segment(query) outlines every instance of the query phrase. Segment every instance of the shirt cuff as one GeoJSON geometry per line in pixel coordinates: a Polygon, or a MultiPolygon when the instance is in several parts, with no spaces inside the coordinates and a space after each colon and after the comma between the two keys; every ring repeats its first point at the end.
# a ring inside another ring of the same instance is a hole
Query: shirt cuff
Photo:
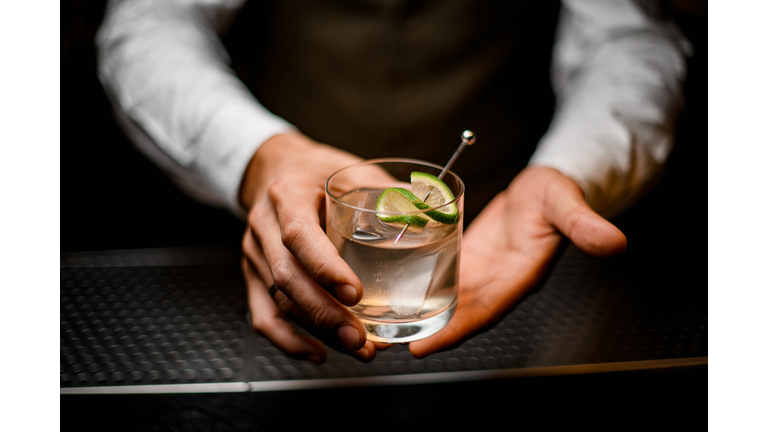
{"type": "Polygon", "coordinates": [[[203,182],[211,188],[214,194],[224,198],[225,204],[235,215],[245,219],[246,214],[239,201],[239,190],[245,172],[253,156],[260,146],[273,136],[295,130],[293,126],[258,105],[249,103],[226,105],[212,120],[204,139],[216,144],[207,147],[208,152],[204,152],[197,158],[195,170],[203,177],[203,182]]]}

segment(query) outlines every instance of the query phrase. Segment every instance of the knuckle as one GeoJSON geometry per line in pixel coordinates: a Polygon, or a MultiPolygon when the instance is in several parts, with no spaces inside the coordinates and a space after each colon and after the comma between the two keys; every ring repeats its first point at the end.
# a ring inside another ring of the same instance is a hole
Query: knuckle
{"type": "Polygon", "coordinates": [[[293,312],[293,303],[284,295],[275,295],[274,300],[279,311],[284,315],[291,315],[293,312]]]}
{"type": "Polygon", "coordinates": [[[308,223],[299,219],[292,218],[284,222],[282,229],[282,242],[289,250],[293,251],[293,248],[305,238],[308,233],[310,228],[308,223]]]}
{"type": "Polygon", "coordinates": [[[327,260],[323,260],[316,266],[313,272],[313,278],[317,281],[326,281],[330,279],[330,272],[329,268],[331,267],[331,263],[327,260]]]}
{"type": "Polygon", "coordinates": [[[277,286],[282,288],[286,287],[290,284],[296,273],[294,269],[287,263],[283,262],[279,262],[274,264],[271,269],[274,282],[277,286]]]}
{"type": "Polygon", "coordinates": [[[311,321],[313,325],[319,328],[325,328],[330,327],[330,319],[332,318],[333,314],[332,308],[328,305],[321,304],[317,304],[310,309],[309,314],[311,321]]]}
{"type": "Polygon", "coordinates": [[[581,219],[585,216],[586,212],[585,209],[578,207],[572,209],[565,215],[564,220],[564,233],[569,239],[575,228],[581,219]]]}
{"type": "Polygon", "coordinates": [[[285,194],[291,187],[291,176],[286,176],[279,177],[269,184],[267,190],[270,201],[275,201],[285,194]]]}

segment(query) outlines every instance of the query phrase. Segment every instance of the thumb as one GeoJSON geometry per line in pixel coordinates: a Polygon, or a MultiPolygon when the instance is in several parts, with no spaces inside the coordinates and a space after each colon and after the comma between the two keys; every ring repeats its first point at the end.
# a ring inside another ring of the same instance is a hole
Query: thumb
{"type": "Polygon", "coordinates": [[[589,207],[579,186],[569,178],[558,172],[550,180],[545,193],[544,204],[544,210],[546,219],[578,247],[589,255],[600,257],[608,257],[622,252],[626,249],[627,243],[626,236],[615,226],[599,215],[589,207]]]}

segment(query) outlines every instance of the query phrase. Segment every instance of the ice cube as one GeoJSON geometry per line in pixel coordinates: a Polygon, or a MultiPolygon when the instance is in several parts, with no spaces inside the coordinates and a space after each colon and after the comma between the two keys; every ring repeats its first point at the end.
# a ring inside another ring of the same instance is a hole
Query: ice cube
{"type": "Polygon", "coordinates": [[[382,236],[374,232],[370,232],[363,229],[358,226],[356,226],[352,234],[352,238],[356,240],[366,242],[384,240],[382,236]]]}
{"type": "Polygon", "coordinates": [[[401,316],[412,316],[417,314],[420,310],[425,299],[426,292],[430,285],[438,257],[438,254],[429,254],[420,257],[401,262],[396,271],[390,289],[390,306],[395,313],[401,316]]]}
{"type": "MultiPolygon", "coordinates": [[[[352,235],[353,239],[364,242],[388,240],[396,237],[399,232],[397,228],[382,222],[375,213],[371,212],[356,211],[353,217],[352,230],[352,235]]],[[[357,206],[368,209],[375,209],[376,202],[378,198],[378,193],[373,192],[368,194],[365,198],[361,199],[357,206]]]]}

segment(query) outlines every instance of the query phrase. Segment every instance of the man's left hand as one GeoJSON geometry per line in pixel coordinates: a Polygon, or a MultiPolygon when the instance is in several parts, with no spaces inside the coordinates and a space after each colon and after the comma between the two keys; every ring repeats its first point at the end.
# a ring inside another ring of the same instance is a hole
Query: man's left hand
{"type": "Polygon", "coordinates": [[[410,352],[419,358],[452,346],[499,319],[531,288],[541,280],[565,235],[580,249],[593,256],[608,257],[626,250],[626,238],[620,230],[592,210],[586,202],[582,191],[574,182],[554,169],[542,167],[528,167],[520,173],[505,191],[496,196],[472,223],[465,234],[461,255],[458,301],[456,313],[447,326],[436,334],[426,339],[410,343],[410,352]]]}

